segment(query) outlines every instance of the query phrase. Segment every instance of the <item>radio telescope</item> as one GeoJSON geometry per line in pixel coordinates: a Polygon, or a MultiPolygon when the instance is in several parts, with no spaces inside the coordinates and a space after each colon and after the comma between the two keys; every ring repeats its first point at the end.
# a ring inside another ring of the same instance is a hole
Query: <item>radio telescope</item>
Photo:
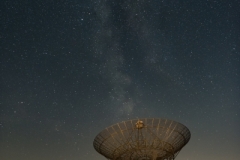
{"type": "Polygon", "coordinates": [[[174,160],[180,151],[189,141],[191,136],[190,132],[188,128],[182,124],[171,120],[166,119],[146,118],[141,119],[137,119],[125,121],[118,123],[106,128],[97,135],[94,140],[93,145],[96,151],[110,160],[174,160]]]}

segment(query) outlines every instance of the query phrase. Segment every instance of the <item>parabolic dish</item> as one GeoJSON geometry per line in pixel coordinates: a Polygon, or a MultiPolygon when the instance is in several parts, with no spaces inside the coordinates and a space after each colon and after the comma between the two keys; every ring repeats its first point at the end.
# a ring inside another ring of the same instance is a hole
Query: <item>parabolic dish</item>
{"type": "Polygon", "coordinates": [[[190,132],[188,128],[182,124],[172,120],[155,118],[144,118],[140,119],[137,119],[125,121],[115,124],[105,129],[98,134],[95,138],[93,144],[96,151],[103,155],[108,159],[113,160],[157,160],[174,159],[182,148],[187,144],[191,136],[190,132]]]}

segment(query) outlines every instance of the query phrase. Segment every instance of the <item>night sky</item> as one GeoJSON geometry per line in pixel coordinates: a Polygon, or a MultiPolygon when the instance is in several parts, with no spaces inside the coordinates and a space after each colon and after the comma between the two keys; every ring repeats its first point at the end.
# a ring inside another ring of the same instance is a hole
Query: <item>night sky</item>
{"type": "Polygon", "coordinates": [[[0,54],[1,71],[0,108],[0,160],[104,160],[105,158],[96,152],[93,147],[93,141],[96,135],[105,128],[111,125],[128,119],[145,118],[165,118],[177,121],[187,126],[191,132],[192,136],[189,142],[178,155],[177,160],[214,160],[239,159],[240,155],[240,29],[240,0],[234,0],[20,0],[5,0],[0,2],[0,54]]]}

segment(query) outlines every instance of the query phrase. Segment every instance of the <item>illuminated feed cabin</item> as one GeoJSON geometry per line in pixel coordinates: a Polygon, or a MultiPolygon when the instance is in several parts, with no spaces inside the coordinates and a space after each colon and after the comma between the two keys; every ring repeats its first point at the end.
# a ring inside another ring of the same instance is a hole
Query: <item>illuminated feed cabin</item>
{"type": "Polygon", "coordinates": [[[104,156],[110,160],[174,160],[180,151],[189,141],[191,136],[190,132],[188,128],[182,124],[171,120],[166,119],[152,118],[144,118],[142,119],[137,119],[125,121],[115,124],[105,129],[96,136],[94,140],[93,145],[97,152],[104,156]]]}

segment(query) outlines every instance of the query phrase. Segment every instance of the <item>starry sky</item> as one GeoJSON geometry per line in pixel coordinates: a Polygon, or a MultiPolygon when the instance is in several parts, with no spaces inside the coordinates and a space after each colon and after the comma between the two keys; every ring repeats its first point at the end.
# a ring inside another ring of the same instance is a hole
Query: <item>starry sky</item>
{"type": "Polygon", "coordinates": [[[95,151],[92,144],[96,135],[105,128],[111,125],[128,119],[145,118],[165,118],[177,121],[187,126],[191,132],[192,136],[189,142],[178,155],[177,160],[214,160],[239,159],[240,155],[240,71],[240,1],[236,0],[120,0],[15,0],[5,0],[0,2],[0,46],[1,54],[0,61],[1,65],[0,102],[0,159],[5,160],[97,160],[106,159],[95,151]]]}

